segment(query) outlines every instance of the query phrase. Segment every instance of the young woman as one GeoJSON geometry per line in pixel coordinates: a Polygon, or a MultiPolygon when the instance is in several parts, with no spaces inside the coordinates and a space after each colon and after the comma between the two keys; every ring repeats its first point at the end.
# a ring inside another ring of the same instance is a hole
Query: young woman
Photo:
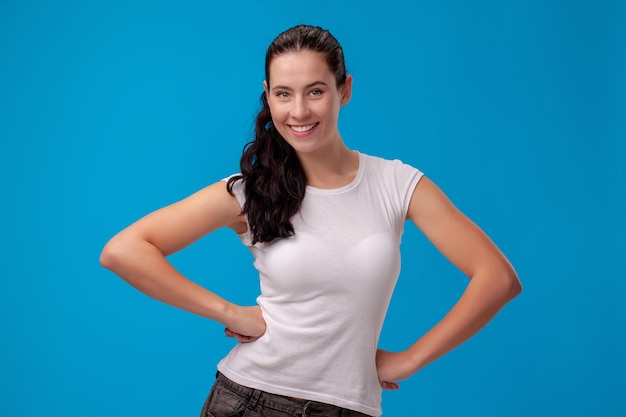
{"type": "Polygon", "coordinates": [[[139,290],[159,300],[222,323],[227,335],[240,341],[218,365],[218,377],[202,411],[202,416],[292,416],[311,415],[336,416],[380,416],[381,389],[398,389],[398,383],[471,337],[522,289],[509,261],[482,231],[454,207],[436,185],[416,169],[401,162],[382,159],[347,149],[338,130],[339,111],[351,99],[352,77],[346,73],[342,49],[334,37],[322,28],[301,25],[281,33],[267,49],[262,109],[257,116],[255,138],[246,148],[241,159],[241,173],[212,185],[179,202],[150,214],[113,237],[104,248],[100,262],[139,290]],[[379,335],[400,267],[398,246],[406,219],[411,220],[453,264],[471,278],[465,292],[447,316],[403,352],[390,352],[377,349],[379,335]],[[238,306],[183,277],[165,258],[222,226],[232,228],[253,253],[262,284],[257,306],[238,306]]]}

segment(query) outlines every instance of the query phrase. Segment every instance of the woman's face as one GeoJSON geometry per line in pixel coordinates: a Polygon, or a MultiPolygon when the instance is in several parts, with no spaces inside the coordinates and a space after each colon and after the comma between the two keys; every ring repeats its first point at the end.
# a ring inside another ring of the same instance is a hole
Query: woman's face
{"type": "Polygon", "coordinates": [[[348,76],[343,86],[337,87],[335,75],[331,72],[322,53],[304,50],[279,55],[273,58],[269,67],[270,84],[264,84],[273,124],[280,134],[294,149],[297,153],[309,153],[328,148],[340,142],[340,136],[338,130],[338,118],[340,107],[350,101],[352,77],[348,76]]]}

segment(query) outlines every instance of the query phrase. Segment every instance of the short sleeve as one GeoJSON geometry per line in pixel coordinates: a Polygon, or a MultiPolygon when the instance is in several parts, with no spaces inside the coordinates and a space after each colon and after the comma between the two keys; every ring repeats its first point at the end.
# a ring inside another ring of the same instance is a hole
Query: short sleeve
{"type": "Polygon", "coordinates": [[[420,170],[399,160],[394,160],[393,165],[394,187],[400,201],[403,218],[406,218],[413,193],[418,183],[424,175],[420,170]]]}
{"type": "MultiPolygon", "coordinates": [[[[246,199],[245,194],[245,188],[243,179],[239,179],[233,183],[232,191],[238,202],[243,209],[246,199]]],[[[247,231],[243,233],[238,235],[244,245],[248,246],[252,246],[252,236],[249,225],[248,226],[247,231]]],[[[240,174],[234,174],[221,180],[227,182],[232,178],[240,174]]]]}

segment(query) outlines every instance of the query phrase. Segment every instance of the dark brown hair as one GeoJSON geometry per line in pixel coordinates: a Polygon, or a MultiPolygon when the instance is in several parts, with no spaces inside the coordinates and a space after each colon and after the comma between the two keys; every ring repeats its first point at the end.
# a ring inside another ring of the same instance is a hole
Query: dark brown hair
{"type": "MultiPolygon", "coordinates": [[[[292,236],[294,231],[291,219],[298,211],[305,194],[307,180],[298,158],[292,147],[287,143],[273,126],[267,98],[264,91],[261,96],[261,109],[256,118],[255,135],[254,140],[245,145],[240,162],[241,174],[230,178],[228,182],[228,189],[231,194],[234,183],[240,180],[244,181],[246,200],[241,212],[246,216],[252,236],[252,243],[272,241],[276,238],[292,236]]],[[[273,58],[281,54],[308,50],[324,54],[328,67],[335,75],[338,88],[344,84],[347,76],[342,48],[336,39],[328,31],[316,26],[300,25],[287,30],[276,37],[267,49],[265,64],[265,75],[268,86],[270,85],[269,67],[273,58]]]]}

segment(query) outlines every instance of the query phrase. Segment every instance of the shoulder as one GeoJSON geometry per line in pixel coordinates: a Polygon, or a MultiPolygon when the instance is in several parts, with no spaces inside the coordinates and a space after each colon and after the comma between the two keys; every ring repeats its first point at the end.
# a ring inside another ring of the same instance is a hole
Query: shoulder
{"type": "Polygon", "coordinates": [[[394,184],[398,181],[407,180],[411,181],[415,179],[419,179],[423,174],[419,169],[406,163],[399,159],[388,159],[381,157],[361,153],[361,160],[364,165],[364,173],[369,176],[379,176],[386,182],[391,180],[394,184]]]}
{"type": "Polygon", "coordinates": [[[382,196],[387,203],[396,207],[401,218],[405,218],[412,195],[418,183],[424,175],[420,170],[398,159],[387,159],[380,157],[361,154],[362,156],[364,181],[371,192],[375,192],[382,196]]]}
{"type": "Polygon", "coordinates": [[[241,174],[233,174],[221,180],[226,184],[227,189],[231,195],[235,197],[241,207],[243,207],[245,200],[245,180],[241,174]]]}
{"type": "Polygon", "coordinates": [[[386,169],[391,170],[396,170],[404,168],[409,168],[414,170],[418,169],[404,162],[400,159],[394,158],[395,159],[383,158],[383,157],[360,153],[361,159],[365,164],[367,166],[386,169]]]}

